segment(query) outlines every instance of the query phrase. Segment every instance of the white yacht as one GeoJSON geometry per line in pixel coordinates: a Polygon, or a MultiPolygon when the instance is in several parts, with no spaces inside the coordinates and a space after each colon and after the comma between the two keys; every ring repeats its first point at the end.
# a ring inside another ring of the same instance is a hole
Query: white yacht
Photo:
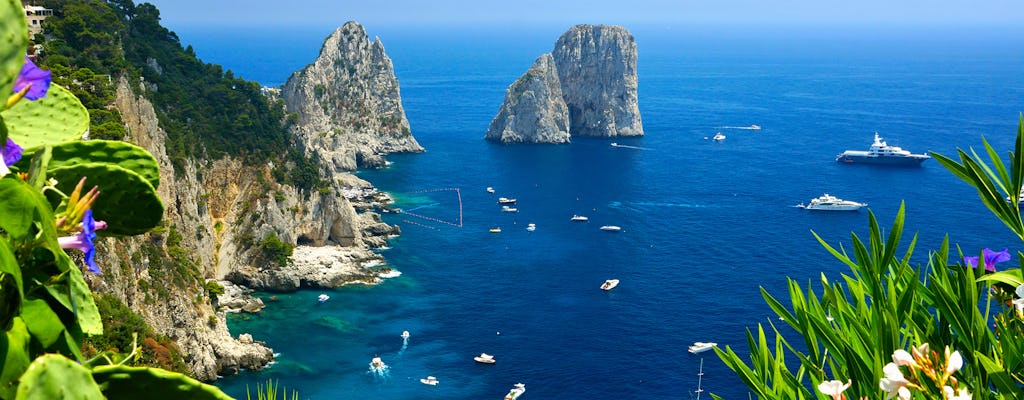
{"type": "Polygon", "coordinates": [[[712,140],[717,141],[721,141],[725,139],[726,137],[725,135],[720,132],[717,132],[712,138],[712,140]]]}
{"type": "Polygon", "coordinates": [[[495,193],[495,189],[492,187],[487,187],[486,190],[489,193],[493,193],[491,194],[495,193]]]}
{"type": "Polygon", "coordinates": [[[525,391],[525,384],[521,383],[514,384],[514,386],[504,398],[504,400],[514,400],[519,398],[525,391]]]}
{"type": "Polygon", "coordinates": [[[619,232],[623,229],[621,227],[612,225],[604,225],[606,226],[601,226],[599,229],[603,231],[614,232],[619,232]]]}
{"type": "Polygon", "coordinates": [[[687,348],[689,352],[695,354],[703,352],[708,351],[717,346],[717,343],[713,342],[696,342],[687,348]]]}
{"type": "Polygon", "coordinates": [[[846,163],[857,163],[916,166],[931,158],[928,154],[914,154],[897,146],[891,146],[881,139],[877,131],[874,136],[874,142],[867,151],[853,150],[847,150],[837,156],[835,161],[846,163]]]}
{"type": "Polygon", "coordinates": [[[504,212],[515,213],[519,211],[518,208],[514,207],[506,206],[508,205],[503,205],[502,207],[502,211],[504,212]]]}
{"type": "Polygon", "coordinates": [[[499,227],[489,228],[489,233],[501,233],[501,228],[499,227]]]}
{"type": "Polygon", "coordinates": [[[843,211],[856,211],[863,207],[867,206],[867,204],[858,202],[840,199],[826,193],[819,197],[810,200],[809,204],[799,204],[795,207],[803,208],[809,210],[843,211]]]}
{"type": "Polygon", "coordinates": [[[323,303],[330,299],[330,296],[322,293],[318,297],[318,303],[323,303]]]}
{"type": "Polygon", "coordinates": [[[420,379],[420,382],[427,385],[435,386],[440,382],[433,376],[428,376],[428,377],[420,379]]]}
{"type": "Polygon", "coordinates": [[[499,204],[515,204],[517,200],[514,198],[509,198],[501,197],[497,200],[499,204]]]}
{"type": "Polygon", "coordinates": [[[478,356],[474,357],[474,360],[479,363],[488,364],[494,364],[496,361],[493,356],[485,353],[482,353],[478,356]]]}
{"type": "Polygon", "coordinates": [[[608,279],[599,287],[603,290],[608,291],[614,288],[618,285],[620,281],[617,279],[608,279]]]}
{"type": "Polygon", "coordinates": [[[529,223],[526,228],[527,231],[531,231],[531,232],[536,230],[536,226],[535,223],[529,223]]]}
{"type": "Polygon", "coordinates": [[[579,215],[574,215],[571,217],[571,221],[576,222],[585,222],[589,220],[589,218],[585,216],[579,215]]]}

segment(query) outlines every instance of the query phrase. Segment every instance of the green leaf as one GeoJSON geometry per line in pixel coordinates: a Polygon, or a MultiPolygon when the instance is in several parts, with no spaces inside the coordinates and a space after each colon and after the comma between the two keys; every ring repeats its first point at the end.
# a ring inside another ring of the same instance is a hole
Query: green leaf
{"type": "Polygon", "coordinates": [[[96,233],[102,235],[134,235],[144,233],[158,225],[162,219],[164,209],[161,201],[152,185],[143,177],[132,171],[113,164],[97,163],[88,163],[49,169],[49,175],[59,181],[57,188],[66,193],[70,193],[81,177],[87,177],[86,186],[90,187],[94,185],[99,187],[100,194],[93,208],[94,219],[108,222],[108,228],[96,233]]]}
{"type": "Polygon", "coordinates": [[[78,325],[82,332],[89,335],[99,335],[103,333],[103,329],[101,317],[90,290],[85,282],[81,271],[64,252],[60,251],[56,255],[56,264],[64,266],[59,269],[66,272],[60,279],[44,286],[48,294],[76,316],[78,325]]]}
{"type": "Polygon", "coordinates": [[[983,275],[977,279],[980,282],[997,282],[1006,284],[1012,287],[1017,287],[1024,284],[1024,277],[1023,279],[1021,269],[1012,269],[983,275]]]}
{"type": "Polygon", "coordinates": [[[22,181],[17,179],[0,179],[0,199],[5,200],[0,203],[0,228],[7,232],[13,239],[23,240],[36,220],[41,220],[40,209],[48,209],[48,204],[40,194],[22,181]]]}
{"type": "Polygon", "coordinates": [[[27,369],[31,361],[28,354],[29,350],[30,335],[21,317],[15,317],[12,322],[11,327],[4,335],[0,335],[0,360],[4,361],[0,365],[0,398],[7,399],[14,398],[17,388],[17,380],[27,369]]]}
{"type": "Polygon", "coordinates": [[[0,238],[0,330],[5,330],[12,319],[20,308],[21,299],[24,297],[21,269],[7,240],[0,238]]]}
{"type": "Polygon", "coordinates": [[[115,366],[98,366],[93,369],[93,377],[103,388],[103,394],[110,400],[125,399],[138,399],[144,392],[146,400],[175,400],[179,399],[202,400],[232,400],[217,387],[203,383],[182,374],[155,368],[139,367],[132,367],[121,365],[115,366]]]}
{"type": "Polygon", "coordinates": [[[15,0],[0,0],[0,20],[5,21],[0,26],[0,93],[6,94],[0,100],[0,108],[6,101],[7,95],[12,93],[14,82],[20,71],[26,54],[28,38],[26,33],[27,27],[24,11],[20,3],[15,0]]]}
{"type": "Polygon", "coordinates": [[[75,140],[79,140],[89,127],[89,116],[87,111],[80,101],[68,90],[56,84],[51,84],[46,96],[34,101],[22,100],[9,109],[4,110],[2,114],[10,136],[13,140],[26,149],[47,144],[55,144],[75,140]]]}
{"type": "Polygon", "coordinates": [[[52,350],[57,343],[63,336],[64,326],[60,318],[50,307],[44,300],[36,299],[28,299],[23,302],[21,314],[31,335],[45,349],[52,350]]]}
{"type": "Polygon", "coordinates": [[[22,161],[30,160],[30,164],[28,169],[29,181],[29,185],[37,190],[41,191],[46,183],[46,173],[52,154],[50,146],[46,145],[41,148],[32,155],[23,154],[22,161]]]}
{"type": "Polygon", "coordinates": [[[49,400],[66,399],[101,400],[105,399],[99,387],[88,369],[65,357],[55,354],[46,354],[34,360],[22,377],[18,387],[16,400],[49,400]]]}

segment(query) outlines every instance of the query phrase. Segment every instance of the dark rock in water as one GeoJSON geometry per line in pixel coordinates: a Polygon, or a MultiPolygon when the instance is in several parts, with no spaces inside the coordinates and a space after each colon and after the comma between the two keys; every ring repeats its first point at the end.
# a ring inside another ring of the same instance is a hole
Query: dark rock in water
{"type": "Polygon", "coordinates": [[[626,29],[618,26],[594,25],[576,25],[563,34],[557,41],[553,53],[540,56],[528,71],[508,88],[504,102],[484,138],[505,143],[568,143],[571,136],[615,137],[620,136],[642,136],[643,132],[638,105],[637,48],[634,38],[626,29]]]}

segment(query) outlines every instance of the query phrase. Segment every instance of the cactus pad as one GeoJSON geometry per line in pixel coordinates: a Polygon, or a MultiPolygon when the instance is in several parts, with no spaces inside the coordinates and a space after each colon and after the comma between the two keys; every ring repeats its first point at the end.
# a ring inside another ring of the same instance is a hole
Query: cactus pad
{"type": "Polygon", "coordinates": [[[22,100],[10,108],[2,111],[3,118],[8,130],[9,136],[17,143],[26,149],[46,144],[55,144],[80,139],[89,127],[89,116],[87,110],[82,104],[70,91],[56,84],[51,84],[46,96],[34,101],[22,100]]]}
{"type": "Polygon", "coordinates": [[[57,188],[66,193],[70,193],[81,177],[86,177],[86,188],[98,185],[100,194],[93,208],[94,219],[108,222],[108,228],[96,232],[101,235],[134,235],[146,232],[159,224],[163,216],[163,205],[152,185],[143,177],[132,171],[113,164],[95,163],[85,163],[76,165],[50,169],[47,175],[58,180],[57,188]]]}
{"type": "MultiPolygon", "coordinates": [[[[137,173],[145,179],[156,189],[160,184],[159,167],[156,159],[145,149],[130,143],[119,141],[97,140],[75,141],[53,145],[47,168],[49,170],[86,163],[105,163],[114,164],[137,173]]],[[[37,147],[25,152],[21,161],[15,165],[21,170],[25,170],[33,156],[43,148],[37,147]]]]}
{"type": "Polygon", "coordinates": [[[17,400],[93,399],[98,400],[105,399],[99,387],[88,369],[63,356],[55,354],[46,354],[34,360],[21,378],[17,391],[17,400]]]}
{"type": "Polygon", "coordinates": [[[24,11],[20,3],[15,0],[0,0],[0,20],[5,21],[0,26],[0,100],[5,101],[12,92],[13,85],[22,67],[27,48],[28,39],[27,28],[24,11]]]}
{"type": "Polygon", "coordinates": [[[121,366],[99,366],[93,369],[93,378],[104,386],[104,395],[111,399],[130,399],[139,398],[142,393],[147,400],[172,400],[181,399],[204,400],[229,400],[233,399],[214,386],[205,384],[182,374],[154,368],[121,366]]]}

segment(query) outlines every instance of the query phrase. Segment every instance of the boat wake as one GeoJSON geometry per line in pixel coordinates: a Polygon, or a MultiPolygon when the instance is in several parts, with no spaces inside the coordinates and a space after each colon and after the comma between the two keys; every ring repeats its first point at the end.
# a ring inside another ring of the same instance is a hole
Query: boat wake
{"type": "Polygon", "coordinates": [[[720,129],[730,129],[749,130],[760,130],[761,128],[760,126],[756,125],[752,125],[748,126],[722,126],[717,128],[720,129]]]}
{"type": "Polygon", "coordinates": [[[651,148],[647,148],[643,147],[626,145],[615,143],[611,143],[611,147],[625,148],[641,150],[652,150],[651,148]]]}
{"type": "Polygon", "coordinates": [[[386,279],[391,278],[395,278],[400,276],[403,274],[399,271],[394,269],[391,269],[390,271],[383,273],[378,274],[379,277],[382,278],[386,279]]]}
{"type": "Polygon", "coordinates": [[[369,368],[367,374],[376,379],[380,379],[385,380],[390,377],[390,367],[382,362],[379,357],[375,357],[369,364],[369,368]]]}
{"type": "Polygon", "coordinates": [[[401,347],[398,353],[400,355],[402,355],[407,348],[408,347],[409,339],[410,336],[408,331],[404,331],[402,335],[400,336],[403,338],[403,342],[401,347]]]}

